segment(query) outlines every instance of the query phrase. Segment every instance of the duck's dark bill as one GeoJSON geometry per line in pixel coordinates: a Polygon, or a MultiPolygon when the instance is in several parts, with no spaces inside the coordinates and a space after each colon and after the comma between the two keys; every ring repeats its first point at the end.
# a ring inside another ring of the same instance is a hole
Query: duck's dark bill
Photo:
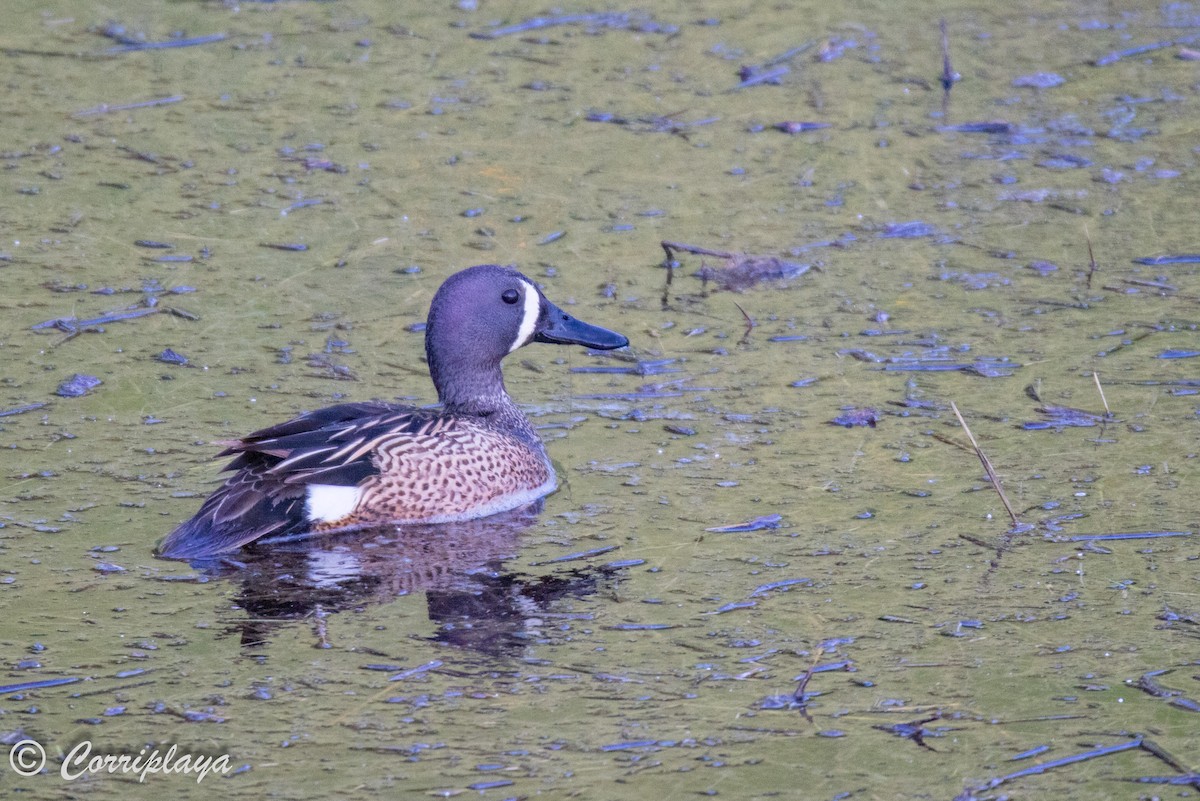
{"type": "Polygon", "coordinates": [[[625,336],[601,327],[589,324],[570,316],[553,304],[547,303],[548,309],[534,336],[534,341],[555,344],[576,344],[597,349],[608,350],[623,347],[629,344],[625,336]]]}

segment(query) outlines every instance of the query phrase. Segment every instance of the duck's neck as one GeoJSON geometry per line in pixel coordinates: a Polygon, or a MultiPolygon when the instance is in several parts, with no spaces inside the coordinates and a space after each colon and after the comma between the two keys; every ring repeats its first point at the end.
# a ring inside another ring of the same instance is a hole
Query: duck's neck
{"type": "Polygon", "coordinates": [[[431,373],[434,377],[440,403],[449,411],[459,414],[488,417],[516,407],[506,390],[500,370],[463,372],[444,367],[435,371],[431,366],[431,373]]]}
{"type": "Polygon", "coordinates": [[[544,448],[542,443],[528,419],[507,393],[499,365],[489,366],[475,365],[469,366],[447,362],[430,362],[430,373],[438,390],[439,400],[448,414],[481,418],[490,426],[506,430],[540,451],[544,448]]]}

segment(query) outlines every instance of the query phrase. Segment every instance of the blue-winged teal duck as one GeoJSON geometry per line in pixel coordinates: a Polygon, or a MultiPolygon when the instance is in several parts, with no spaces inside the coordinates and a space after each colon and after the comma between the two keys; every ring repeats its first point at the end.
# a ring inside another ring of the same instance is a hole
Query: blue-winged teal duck
{"type": "Polygon", "coordinates": [[[556,478],[539,436],[506,392],[500,365],[506,355],[531,342],[580,345],[605,350],[628,345],[626,336],[576,320],[548,301],[530,279],[511,268],[484,264],[458,272],[445,281],[432,300],[425,335],[428,364],[441,408],[417,408],[382,402],[347,403],[313,411],[231,442],[219,456],[236,455],[226,468],[234,474],[205,501],[195,516],[168,534],[157,552],[167,558],[203,558],[230,552],[252,542],[350,530],[381,524],[445,523],[473,519],[521,507],[555,490],[556,478]]]}

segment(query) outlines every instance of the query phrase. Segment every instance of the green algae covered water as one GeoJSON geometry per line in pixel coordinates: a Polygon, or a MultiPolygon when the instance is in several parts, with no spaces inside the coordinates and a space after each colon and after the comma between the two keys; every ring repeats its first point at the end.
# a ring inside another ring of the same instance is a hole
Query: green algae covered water
{"type": "Polygon", "coordinates": [[[0,586],[4,743],[37,742],[0,768],[0,786],[14,797],[433,797],[634,799],[1175,797],[1181,788],[1129,782],[1178,780],[1197,765],[1198,501],[1196,136],[1200,9],[1184,3],[1119,9],[1053,2],[1034,11],[979,4],[666,3],[627,8],[472,2],[420,5],[364,2],[9,4],[0,49],[4,80],[0,186],[0,586]],[[529,346],[507,360],[507,386],[545,436],[562,485],[536,513],[439,531],[400,531],[255,555],[208,570],[154,558],[154,542],[194,511],[218,478],[217,442],[341,399],[432,401],[419,332],[432,293],[452,270],[484,262],[518,265],[566,309],[630,336],[627,354],[529,346]],[[955,403],[996,471],[1013,521],[950,406],[955,403]],[[665,267],[662,240],[687,246],[665,267]]]}

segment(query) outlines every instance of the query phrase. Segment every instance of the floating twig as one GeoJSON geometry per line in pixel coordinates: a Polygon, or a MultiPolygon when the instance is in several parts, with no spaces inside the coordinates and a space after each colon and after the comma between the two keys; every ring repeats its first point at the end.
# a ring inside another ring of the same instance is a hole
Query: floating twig
{"type": "Polygon", "coordinates": [[[1083,534],[1066,537],[1063,541],[1070,542],[1117,541],[1140,539],[1153,539],[1175,537],[1189,537],[1193,535],[1192,531],[1184,530],[1182,531],[1158,531],[1124,532],[1104,534],[1083,534]]]}
{"type": "Polygon", "coordinates": [[[73,317],[56,318],[38,323],[31,327],[34,331],[52,328],[69,333],[77,333],[82,330],[113,322],[132,319],[161,312],[158,307],[138,305],[122,310],[83,320],[73,317]]]}
{"type": "Polygon", "coordinates": [[[782,514],[768,514],[742,523],[706,528],[704,531],[718,533],[737,533],[776,529],[782,527],[782,514]]]}
{"type": "Polygon", "coordinates": [[[1171,698],[1183,696],[1183,691],[1166,688],[1155,680],[1155,677],[1169,673],[1166,669],[1145,672],[1136,679],[1128,682],[1132,686],[1137,688],[1157,698],[1171,698]]]}
{"type": "Polygon", "coordinates": [[[1135,56],[1176,45],[1186,45],[1195,43],[1200,37],[1200,35],[1188,35],[1175,39],[1145,44],[1109,53],[1094,60],[1093,65],[1099,67],[1109,66],[1127,58],[1135,56]]]}
{"type": "Polygon", "coordinates": [[[744,79],[728,91],[732,92],[742,89],[763,84],[779,84],[782,78],[790,72],[790,68],[786,65],[779,65],[769,69],[761,70],[750,67],[743,67],[740,72],[744,79]]]}
{"type": "MultiPolygon", "coordinates": [[[[956,797],[954,801],[976,801],[981,795],[1007,782],[1033,775],[1040,775],[1052,769],[1069,765],[1134,749],[1139,749],[1155,757],[1183,775],[1167,779],[1163,782],[1200,787],[1200,776],[1177,758],[1153,741],[1148,739],[1142,734],[1133,734],[1128,742],[1105,746],[1042,763],[1008,774],[993,778],[982,784],[974,787],[969,787],[956,797]]],[[[1148,781],[1144,778],[1139,781],[1148,781]]]]}
{"type": "Polygon", "coordinates": [[[179,318],[191,321],[198,321],[201,317],[197,314],[178,307],[161,307],[161,311],[163,312],[179,318]]]}
{"type": "Polygon", "coordinates": [[[1195,787],[1198,778],[1195,770],[1190,768],[1179,759],[1175,757],[1160,746],[1154,741],[1147,739],[1143,735],[1141,738],[1141,748],[1181,773],[1192,779],[1192,783],[1195,787]]]}
{"type": "Polygon", "coordinates": [[[127,43],[108,48],[104,52],[108,54],[116,54],[149,50],[171,49],[202,45],[224,41],[229,36],[224,33],[206,35],[152,42],[146,41],[127,41],[127,43]]]}
{"type": "Polygon", "coordinates": [[[765,281],[787,280],[801,276],[812,268],[811,264],[794,262],[775,256],[764,256],[717,250],[678,242],[662,241],[661,245],[667,256],[664,265],[668,267],[668,286],[664,293],[665,306],[673,269],[676,264],[675,254],[681,252],[704,256],[710,256],[722,259],[726,263],[720,268],[702,266],[697,275],[704,282],[713,281],[722,289],[739,292],[765,281]]]}
{"type": "Polygon", "coordinates": [[[769,83],[774,84],[780,83],[782,78],[790,72],[790,67],[785,63],[815,46],[816,40],[810,40],[796,47],[791,48],[783,53],[773,57],[758,65],[743,65],[739,70],[740,81],[736,86],[729,90],[731,92],[750,87],[769,83]]]}
{"type": "Polygon", "coordinates": [[[809,578],[789,578],[775,581],[760,585],[753,590],[749,595],[751,598],[760,596],[764,596],[772,592],[780,590],[786,591],[793,586],[812,586],[813,580],[809,578]]]}
{"type": "Polygon", "coordinates": [[[770,68],[791,60],[807,51],[816,45],[816,40],[809,40],[780,54],[769,59],[757,68],[759,69],[770,68]]]}
{"type": "Polygon", "coordinates": [[[1135,46],[1117,51],[1111,52],[1094,60],[1093,66],[1110,66],[1125,58],[1139,55],[1156,50],[1166,48],[1172,46],[1173,42],[1169,40],[1135,46]]]}
{"type": "Polygon", "coordinates": [[[42,689],[74,683],[84,679],[77,677],[62,677],[51,679],[35,680],[5,685],[0,686],[0,694],[6,695],[17,692],[25,692],[31,690],[42,689]]]}
{"type": "Polygon", "coordinates": [[[185,95],[173,95],[167,97],[157,98],[144,101],[118,104],[103,104],[71,114],[72,118],[79,118],[109,113],[126,111],[172,104],[185,100],[185,95]]]}
{"type": "Polygon", "coordinates": [[[926,743],[924,737],[929,736],[940,736],[940,732],[926,729],[925,724],[941,719],[943,714],[938,710],[928,717],[915,721],[890,725],[875,725],[871,728],[883,731],[911,740],[919,746],[930,751],[937,751],[926,743]]]}
{"type": "Polygon", "coordinates": [[[615,124],[640,133],[668,133],[680,135],[686,139],[688,129],[711,124],[719,121],[720,117],[709,117],[689,122],[676,119],[685,110],[680,110],[669,114],[652,116],[628,117],[601,111],[589,112],[584,119],[588,121],[615,124]]]}
{"type": "Polygon", "coordinates": [[[720,251],[678,242],[664,241],[660,243],[666,254],[667,260],[674,260],[674,252],[684,252],[699,255],[705,255],[728,259],[736,258],[738,254],[726,251],[720,251]]]}
{"type": "Polygon", "coordinates": [[[1131,279],[1122,279],[1122,283],[1132,286],[1142,287],[1160,291],[1164,293],[1173,293],[1177,291],[1178,287],[1162,281],[1131,279]]]}
{"type": "Polygon", "coordinates": [[[42,408],[48,405],[46,402],[36,402],[20,406],[0,410],[0,417],[12,416],[22,414],[42,408]]]}
{"type": "Polygon", "coordinates": [[[1138,735],[1128,742],[1105,746],[1088,751],[1071,755],[1047,762],[1036,764],[1009,774],[993,778],[981,785],[967,788],[964,792],[955,797],[955,801],[975,801],[980,795],[1010,781],[1028,776],[1041,774],[1051,769],[1125,751],[1143,747],[1143,737],[1138,735]]]}
{"type": "Polygon", "coordinates": [[[774,124],[770,127],[791,135],[829,128],[832,127],[830,123],[811,121],[783,121],[774,124]]]}
{"type": "Polygon", "coordinates": [[[621,546],[615,545],[610,545],[573,553],[545,560],[529,563],[533,566],[538,566],[561,563],[591,558],[605,554],[617,549],[621,546]]]}
{"type": "Polygon", "coordinates": [[[583,25],[592,29],[605,28],[672,35],[678,32],[678,26],[658,22],[648,15],[641,13],[601,12],[597,13],[563,14],[530,18],[513,24],[470,33],[471,38],[489,40],[553,27],[571,25],[583,25]]]}
{"type": "Polygon", "coordinates": [[[62,332],[66,335],[52,344],[54,348],[84,332],[97,333],[104,333],[103,325],[110,323],[135,319],[158,313],[165,313],[194,321],[200,319],[198,315],[176,307],[158,306],[156,297],[151,297],[140,303],[129,307],[92,318],[81,320],[75,317],[64,317],[47,320],[31,326],[31,330],[43,330],[52,329],[62,332]]]}
{"type": "Polygon", "coordinates": [[[1200,263],[1200,254],[1194,253],[1183,253],[1179,254],[1165,254],[1147,257],[1143,257],[1132,259],[1133,263],[1151,266],[1165,266],[1179,264],[1200,263]]]}
{"type": "Polygon", "coordinates": [[[389,682],[406,680],[443,666],[443,661],[435,659],[416,667],[402,671],[388,678],[389,682]]]}
{"type": "Polygon", "coordinates": [[[305,198],[297,201],[284,208],[280,212],[280,216],[286,216],[291,212],[300,209],[322,204],[326,202],[323,198],[305,198]]]}
{"type": "Polygon", "coordinates": [[[1112,415],[1103,415],[1076,408],[1049,404],[1044,404],[1034,410],[1048,418],[1044,420],[1024,422],[1020,427],[1025,430],[1060,430],[1066,427],[1091,427],[1104,424],[1109,421],[1112,415]]]}
{"type": "Polygon", "coordinates": [[[997,492],[1004,506],[1010,517],[1014,527],[1021,525],[1019,519],[1008,500],[1003,490],[999,479],[987,456],[981,449],[955,403],[951,400],[950,405],[967,436],[992,485],[997,492]]]}

